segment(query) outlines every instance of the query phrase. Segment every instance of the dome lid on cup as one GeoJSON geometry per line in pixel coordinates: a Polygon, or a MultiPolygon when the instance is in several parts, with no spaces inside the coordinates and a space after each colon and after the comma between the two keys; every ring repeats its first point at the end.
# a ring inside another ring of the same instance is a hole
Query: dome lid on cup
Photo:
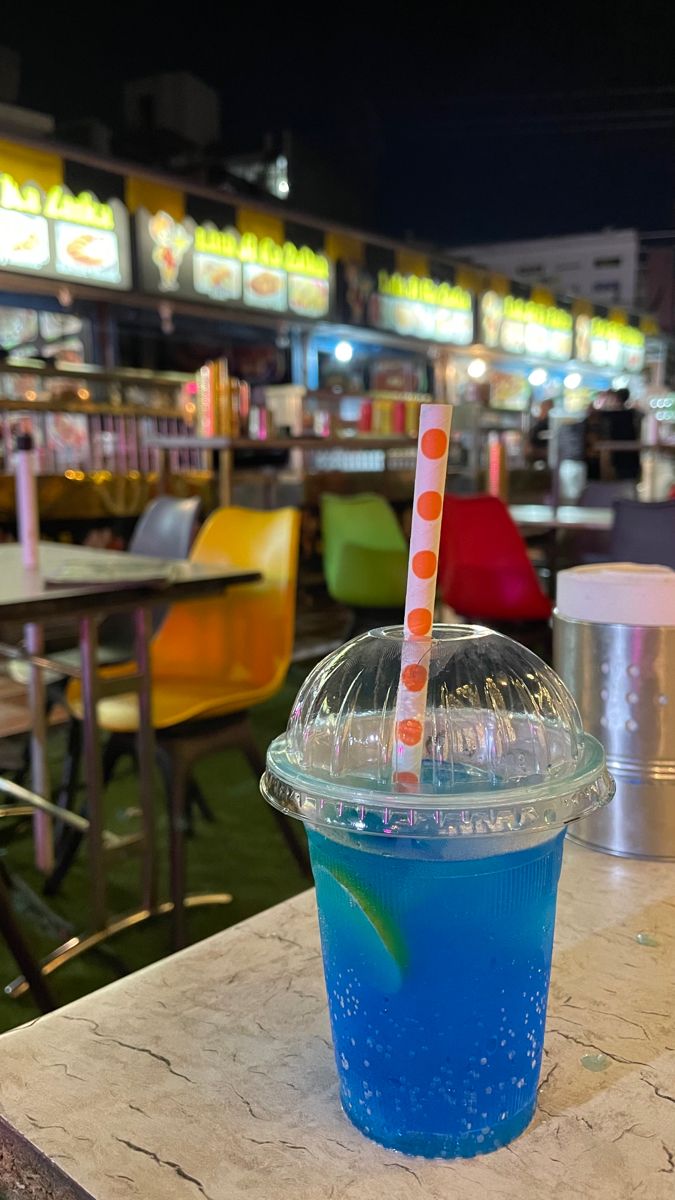
{"type": "Polygon", "coordinates": [[[392,780],[396,737],[395,714],[403,641],[402,627],[372,630],[339,648],[317,665],[304,682],[293,705],[286,732],[271,744],[262,792],[276,806],[316,826],[340,826],[359,831],[421,837],[468,834],[477,835],[557,828],[609,801],[613,791],[600,744],[584,732],[576,703],[559,676],[533,653],[511,639],[479,626],[434,626],[431,639],[419,647],[429,678],[424,730],[421,782],[415,794],[400,794],[392,780]]]}

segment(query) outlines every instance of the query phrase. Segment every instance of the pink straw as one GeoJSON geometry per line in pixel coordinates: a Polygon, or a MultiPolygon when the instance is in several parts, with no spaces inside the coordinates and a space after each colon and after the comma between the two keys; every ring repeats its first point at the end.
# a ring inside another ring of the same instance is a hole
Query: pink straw
{"type": "Polygon", "coordinates": [[[449,405],[423,404],[421,408],[404,622],[404,636],[395,723],[396,739],[394,781],[397,791],[412,792],[419,790],[424,743],[424,731],[428,682],[427,660],[430,652],[438,566],[438,556],[452,412],[449,405]]]}

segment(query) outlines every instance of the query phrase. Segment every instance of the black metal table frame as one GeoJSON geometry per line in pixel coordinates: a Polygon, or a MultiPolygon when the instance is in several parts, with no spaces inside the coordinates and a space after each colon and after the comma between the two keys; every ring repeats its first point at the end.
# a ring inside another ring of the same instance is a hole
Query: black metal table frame
{"type": "MultiPolygon", "coordinates": [[[[91,932],[71,938],[41,960],[41,973],[46,974],[111,937],[154,916],[176,912],[176,906],[231,902],[228,892],[192,897],[174,894],[181,873],[171,870],[172,894],[170,901],[158,903],[153,779],[155,755],[155,737],[152,719],[150,644],[152,633],[150,609],[171,599],[171,588],[134,586],[110,591],[73,589],[69,596],[68,616],[78,617],[80,667],[66,667],[42,654],[44,624],[63,615],[63,591],[52,599],[47,592],[32,604],[39,619],[24,625],[26,651],[0,643],[0,655],[30,662],[29,700],[33,724],[31,734],[31,779],[33,791],[47,797],[49,789],[46,755],[47,730],[43,671],[49,668],[81,680],[83,708],[83,748],[89,816],[87,839],[91,900],[91,932]],[[106,860],[108,851],[104,841],[103,792],[99,730],[96,715],[97,703],[103,697],[134,691],[138,694],[139,720],[137,739],[141,825],[141,906],[126,915],[109,920],[106,894],[106,860]],[[111,611],[132,611],[134,626],[134,649],[136,668],[134,674],[107,680],[98,673],[98,622],[111,611]]],[[[230,584],[252,582],[260,578],[256,571],[237,571],[230,580],[226,572],[207,578],[183,579],[175,603],[224,591],[230,584]]],[[[52,817],[38,810],[34,816],[37,866],[46,873],[53,867],[52,817]]],[[[28,981],[21,975],[4,987],[5,993],[15,998],[28,991],[28,981]]],[[[2,618],[11,622],[27,614],[21,605],[4,605],[2,618]]],[[[178,948],[180,924],[174,926],[174,948],[178,948]]]]}

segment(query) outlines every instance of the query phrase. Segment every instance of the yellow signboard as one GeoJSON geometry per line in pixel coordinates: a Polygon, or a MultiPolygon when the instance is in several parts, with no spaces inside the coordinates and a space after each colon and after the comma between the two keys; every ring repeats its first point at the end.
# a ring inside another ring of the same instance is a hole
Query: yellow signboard
{"type": "Polygon", "coordinates": [[[379,270],[377,277],[377,291],[370,297],[369,314],[371,323],[377,327],[403,335],[423,338],[427,340],[458,345],[470,345],[474,338],[473,295],[465,288],[446,282],[438,282],[426,277],[379,270]]]}
{"type": "Polygon", "coordinates": [[[503,296],[494,291],[488,291],[481,297],[480,306],[481,339],[487,347],[521,355],[526,354],[562,362],[572,358],[573,340],[573,318],[568,310],[553,305],[545,304],[507,294],[503,296]]]}
{"type": "Polygon", "coordinates": [[[644,367],[646,342],[645,335],[638,327],[607,319],[579,314],[575,322],[575,355],[578,360],[599,367],[609,367],[615,370],[640,371],[644,367]]]}
{"type": "Polygon", "coordinates": [[[299,247],[290,241],[278,242],[270,237],[249,232],[241,234],[234,228],[221,229],[212,224],[197,224],[188,217],[179,222],[163,211],[150,215],[142,210],[138,215],[138,242],[140,266],[143,285],[149,291],[164,293],[171,292],[193,299],[206,297],[212,301],[238,303],[243,306],[276,312],[290,312],[310,318],[325,316],[330,308],[331,268],[327,257],[304,246],[299,247]]]}
{"type": "Polygon", "coordinates": [[[252,233],[239,234],[236,229],[221,230],[212,225],[197,225],[194,229],[194,252],[212,254],[227,258],[237,258],[242,262],[248,262],[275,269],[280,269],[318,279],[328,279],[330,275],[330,263],[324,255],[315,253],[308,246],[298,247],[289,241],[279,244],[269,237],[260,238],[252,233]]]}
{"type": "Polygon", "coordinates": [[[55,184],[45,192],[33,182],[20,184],[7,172],[0,174],[0,268],[23,273],[39,273],[52,278],[102,283],[119,288],[130,288],[131,278],[127,212],[121,202],[103,203],[88,191],[74,196],[62,184],[55,184]]]}

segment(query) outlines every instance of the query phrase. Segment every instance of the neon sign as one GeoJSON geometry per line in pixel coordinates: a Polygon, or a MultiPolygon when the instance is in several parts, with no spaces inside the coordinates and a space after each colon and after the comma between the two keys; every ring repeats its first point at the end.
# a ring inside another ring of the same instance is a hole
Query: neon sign
{"type": "Polygon", "coordinates": [[[173,293],[193,299],[204,297],[219,303],[230,303],[267,311],[288,312],[311,318],[325,317],[330,308],[331,286],[331,266],[326,256],[288,241],[280,243],[269,237],[260,238],[251,233],[240,234],[235,228],[220,229],[209,223],[199,225],[189,218],[179,222],[163,211],[152,215],[142,212],[138,214],[138,236],[143,286],[147,291],[173,293]]]}
{"type": "Polygon", "coordinates": [[[644,367],[646,342],[645,335],[638,328],[600,317],[590,317],[582,313],[575,320],[575,357],[582,362],[587,362],[595,366],[632,371],[639,371],[644,367]]]}
{"type": "Polygon", "coordinates": [[[437,282],[427,277],[388,272],[380,269],[377,276],[377,291],[371,295],[368,307],[370,323],[383,330],[389,330],[404,336],[420,337],[430,341],[459,345],[470,345],[474,336],[473,298],[471,293],[462,287],[445,282],[437,282]]]}
{"type": "Polygon", "coordinates": [[[510,295],[502,296],[493,291],[488,291],[481,296],[480,307],[481,341],[490,349],[500,349],[513,354],[529,354],[558,361],[566,361],[572,357],[573,341],[573,319],[571,313],[557,306],[544,304],[510,295]]]}
{"type": "Polygon", "coordinates": [[[102,203],[89,191],[75,196],[62,185],[54,185],[45,193],[36,185],[29,182],[21,185],[9,174],[3,172],[0,176],[0,267],[23,273],[38,273],[52,278],[105,284],[116,288],[125,289],[131,287],[131,270],[129,250],[128,215],[120,201],[102,203]]]}

